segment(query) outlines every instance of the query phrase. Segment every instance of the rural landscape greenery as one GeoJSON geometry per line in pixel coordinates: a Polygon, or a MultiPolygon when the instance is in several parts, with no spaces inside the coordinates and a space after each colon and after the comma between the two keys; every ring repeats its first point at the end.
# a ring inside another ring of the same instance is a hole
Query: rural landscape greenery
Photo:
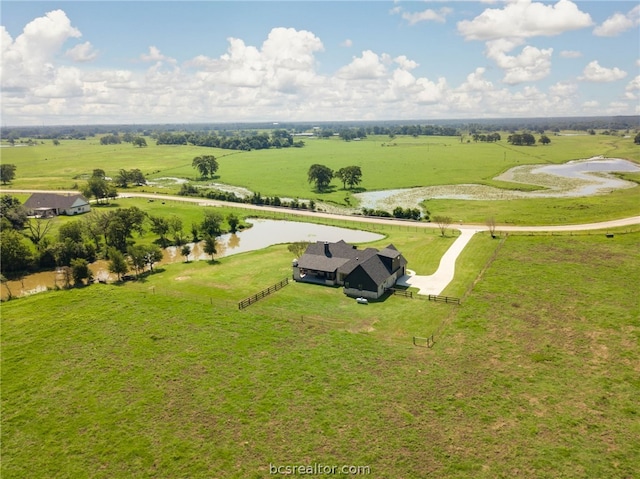
{"type": "MultiPolygon", "coordinates": [[[[610,119],[519,120],[436,125],[387,123],[287,125],[44,127],[2,129],[2,263],[3,296],[2,311],[2,477],[270,477],[269,464],[344,464],[369,466],[371,477],[634,477],[640,452],[639,370],[640,354],[640,225],[587,231],[577,225],[638,216],[640,193],[638,186],[593,196],[506,200],[427,199],[412,208],[362,209],[357,193],[422,186],[477,184],[530,192],[541,187],[494,179],[514,166],[558,164],[598,156],[640,162],[640,125],[637,117],[610,119]],[[457,260],[455,278],[441,294],[461,299],[460,306],[392,295],[363,307],[337,289],[295,282],[241,311],[237,302],[289,276],[296,245],[285,244],[225,257],[216,256],[220,234],[247,229],[253,217],[317,222],[379,233],[385,238],[365,245],[380,249],[392,242],[418,274],[432,274],[457,235],[456,224],[495,225],[495,231],[477,233],[457,260]],[[94,200],[91,214],[47,220],[27,218],[22,207],[31,190],[76,191],[94,200]],[[27,275],[57,268],[67,271],[67,281],[46,292],[19,297],[20,283],[27,275]],[[576,225],[576,231],[559,233],[506,232],[508,226],[576,225]],[[118,280],[94,284],[89,264],[104,261],[118,280]],[[166,246],[179,247],[181,261],[159,264],[166,246]],[[202,240],[208,260],[194,260],[189,245],[202,240]],[[297,216],[298,212],[349,213],[350,218],[327,215],[297,216]],[[395,221],[363,222],[368,216],[395,221]],[[220,206],[200,206],[206,200],[220,206]]],[[[640,184],[640,173],[622,173],[619,177],[640,184]]]]}

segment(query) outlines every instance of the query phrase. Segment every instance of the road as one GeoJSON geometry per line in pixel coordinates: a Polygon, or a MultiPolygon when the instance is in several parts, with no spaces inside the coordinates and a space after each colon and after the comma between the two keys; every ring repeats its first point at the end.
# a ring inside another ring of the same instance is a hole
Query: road
{"type": "MultiPolygon", "coordinates": [[[[345,220],[357,222],[393,225],[404,223],[417,227],[437,229],[438,225],[434,223],[418,222],[403,220],[338,214],[315,211],[300,210],[267,206],[258,206],[250,204],[227,202],[202,198],[137,192],[129,192],[118,195],[122,198],[133,197],[160,200],[179,201],[197,203],[203,206],[224,206],[281,213],[286,212],[292,215],[307,217],[325,218],[345,220]]],[[[559,232],[601,230],[640,224],[640,215],[631,217],[594,223],[567,225],[515,226],[509,225],[497,225],[496,231],[503,232],[559,232]]],[[[75,194],[79,191],[69,190],[12,190],[0,189],[0,194],[15,193],[28,193],[43,192],[63,194],[68,193],[75,194]]],[[[459,224],[455,223],[450,225],[448,229],[483,231],[488,231],[487,225],[469,224],[459,224]]]]}

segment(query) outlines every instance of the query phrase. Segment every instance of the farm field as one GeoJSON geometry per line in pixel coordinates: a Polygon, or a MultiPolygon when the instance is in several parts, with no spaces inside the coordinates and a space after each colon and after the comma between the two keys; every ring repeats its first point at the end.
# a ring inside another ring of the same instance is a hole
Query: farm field
{"type": "MultiPolygon", "coordinates": [[[[284,198],[309,198],[339,207],[358,207],[358,200],[352,196],[354,192],[426,186],[476,183],[504,188],[531,190],[538,187],[501,181],[492,179],[515,165],[561,163],[572,160],[597,156],[618,157],[640,162],[640,154],[632,139],[609,135],[553,136],[551,144],[546,146],[516,147],[507,144],[505,132],[501,141],[496,143],[468,143],[458,137],[399,137],[371,136],[361,141],[345,142],[339,139],[307,139],[305,148],[258,150],[246,152],[187,146],[157,146],[151,139],[147,148],[138,148],[128,144],[103,146],[99,144],[99,138],[63,141],[56,147],[50,141],[31,147],[2,148],[2,161],[17,165],[17,176],[9,188],[70,189],[80,187],[94,168],[103,168],[107,175],[115,176],[120,169],[140,168],[150,181],[161,178],[185,178],[203,186],[209,182],[196,181],[196,173],[190,163],[195,156],[211,154],[217,157],[220,167],[215,182],[241,187],[266,196],[278,196],[284,198]],[[338,180],[334,180],[328,192],[317,193],[307,181],[307,169],[313,163],[322,163],[335,170],[345,166],[360,165],[364,178],[358,188],[344,190],[338,180]]],[[[484,223],[487,217],[494,216],[500,224],[558,224],[600,220],[637,214],[640,193],[637,187],[604,195],[579,198],[494,201],[428,200],[422,205],[434,215],[441,214],[468,222],[484,223]]],[[[139,189],[176,194],[179,184],[165,183],[164,187],[148,185],[139,189]]],[[[639,183],[640,174],[626,174],[625,178],[639,183]]]]}
{"type": "Polygon", "coordinates": [[[370,477],[526,477],[633,477],[640,448],[637,398],[640,391],[637,367],[640,356],[640,303],[632,285],[639,285],[640,233],[585,236],[508,236],[489,265],[499,241],[481,235],[474,238],[465,257],[469,268],[451,284],[451,292],[465,291],[485,264],[489,267],[460,307],[395,296],[363,307],[344,297],[339,289],[294,283],[240,312],[235,302],[289,274],[290,255],[285,244],[211,263],[204,261],[166,266],[163,272],[125,285],[101,285],[36,295],[2,304],[2,477],[35,477],[269,477],[269,464],[343,464],[370,467],[370,477]],[[414,347],[410,338],[437,330],[435,348],[414,347]]]}

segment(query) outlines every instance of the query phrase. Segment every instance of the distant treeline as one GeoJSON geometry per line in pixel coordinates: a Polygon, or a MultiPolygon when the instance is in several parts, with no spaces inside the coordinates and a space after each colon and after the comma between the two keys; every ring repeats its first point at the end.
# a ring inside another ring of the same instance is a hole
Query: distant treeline
{"type": "Polygon", "coordinates": [[[282,122],[278,123],[257,122],[235,123],[151,124],[139,125],[123,124],[119,125],[27,126],[0,126],[0,139],[6,140],[23,138],[42,139],[84,139],[98,135],[131,133],[136,136],[157,137],[164,133],[180,135],[195,134],[202,139],[211,137],[222,138],[236,137],[246,140],[255,136],[256,142],[264,143],[264,132],[285,131],[289,135],[300,133],[312,133],[319,136],[339,135],[343,132],[351,132],[367,135],[438,135],[453,136],[461,134],[500,131],[549,131],[572,130],[580,131],[599,130],[640,130],[640,115],[625,116],[571,117],[437,120],[383,121],[282,122]]]}
{"type": "Polygon", "coordinates": [[[304,141],[294,141],[292,136],[288,131],[281,129],[276,129],[269,135],[266,133],[255,133],[248,136],[244,134],[239,134],[231,136],[227,135],[219,135],[213,132],[164,132],[154,135],[158,145],[185,145],[190,144],[196,146],[211,147],[244,151],[274,148],[303,147],[304,141]]]}

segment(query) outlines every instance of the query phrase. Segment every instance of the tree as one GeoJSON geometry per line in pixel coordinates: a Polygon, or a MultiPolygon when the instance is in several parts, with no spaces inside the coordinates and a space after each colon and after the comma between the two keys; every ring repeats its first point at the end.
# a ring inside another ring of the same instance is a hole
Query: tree
{"type": "Polygon", "coordinates": [[[157,246],[155,245],[145,246],[146,251],[145,252],[145,263],[150,267],[150,271],[153,272],[153,265],[163,259],[163,251],[157,246]]]}
{"type": "Polygon", "coordinates": [[[440,215],[438,215],[433,217],[433,221],[437,224],[441,232],[441,236],[445,236],[446,229],[449,227],[452,222],[452,218],[448,216],[440,215]]]}
{"type": "Polygon", "coordinates": [[[287,248],[289,252],[291,252],[296,258],[300,258],[304,253],[309,245],[311,243],[302,241],[303,242],[296,242],[289,244],[287,248]]]}
{"type": "Polygon", "coordinates": [[[53,219],[33,219],[27,223],[27,231],[26,236],[30,239],[37,248],[40,249],[40,246],[47,233],[50,231],[53,226],[53,219]]]}
{"type": "Polygon", "coordinates": [[[7,296],[7,300],[11,300],[13,298],[13,294],[9,286],[9,280],[4,275],[0,273],[0,282],[6,287],[8,295],[7,296]]]}
{"type": "Polygon", "coordinates": [[[359,166],[350,166],[339,169],[334,175],[343,182],[343,189],[347,189],[346,188],[347,183],[352,189],[354,185],[359,184],[361,180],[362,174],[361,170],[359,166]]]}
{"type": "Polygon", "coordinates": [[[639,134],[638,132],[634,138],[634,144],[640,145],[640,131],[639,134]]]}
{"type": "Polygon", "coordinates": [[[546,145],[550,143],[552,141],[546,135],[542,135],[539,139],[538,142],[544,145],[546,145]]]}
{"type": "Polygon", "coordinates": [[[334,173],[331,169],[326,166],[318,164],[312,164],[308,171],[308,183],[316,183],[316,189],[319,191],[323,191],[330,183],[334,175],[334,173]]]}
{"type": "Polygon", "coordinates": [[[151,221],[151,232],[158,235],[161,245],[163,248],[167,246],[167,240],[166,236],[170,229],[169,223],[166,218],[153,216],[149,216],[149,220],[151,221]]]}
{"type": "Polygon", "coordinates": [[[143,147],[147,147],[147,144],[145,138],[141,137],[135,137],[132,142],[134,146],[143,147]]]}
{"type": "Polygon", "coordinates": [[[100,203],[102,199],[107,199],[109,196],[109,184],[103,177],[91,176],[82,190],[83,195],[88,198],[95,197],[97,202],[100,203]]]}
{"type": "Polygon", "coordinates": [[[58,238],[60,242],[64,242],[68,238],[75,242],[83,242],[83,225],[81,221],[71,221],[71,222],[62,224],[59,229],[58,234],[58,238]]]}
{"type": "Polygon", "coordinates": [[[199,241],[199,228],[197,223],[193,222],[191,226],[192,243],[193,242],[195,243],[199,241]]]}
{"type": "Polygon", "coordinates": [[[189,256],[191,253],[191,247],[188,245],[184,245],[181,249],[181,255],[185,257],[187,263],[188,261],[189,263],[189,256]]]}
{"type": "Polygon", "coordinates": [[[192,166],[197,169],[203,178],[213,177],[217,170],[219,166],[214,156],[210,155],[206,155],[200,156],[194,158],[192,162],[192,166]]]}
{"type": "Polygon", "coordinates": [[[2,229],[0,232],[0,272],[3,274],[10,273],[14,273],[25,270],[29,267],[32,261],[32,254],[30,248],[24,241],[24,237],[18,232],[12,229],[2,229]]]}
{"type": "Polygon", "coordinates": [[[17,230],[22,230],[28,222],[28,218],[27,211],[18,198],[17,198],[7,194],[0,197],[0,218],[3,228],[8,227],[17,230]]]}
{"type": "Polygon", "coordinates": [[[345,177],[346,184],[348,184],[351,189],[356,185],[360,184],[362,176],[362,172],[360,166],[350,166],[346,168],[345,177]]]}
{"type": "Polygon", "coordinates": [[[227,222],[229,225],[231,233],[236,233],[239,222],[239,218],[232,213],[227,216],[227,222]]]}
{"type": "Polygon", "coordinates": [[[120,281],[122,276],[128,272],[128,266],[124,254],[112,247],[109,252],[109,256],[110,260],[108,266],[108,270],[118,276],[118,281],[120,281]]]}
{"type": "Polygon", "coordinates": [[[200,226],[201,232],[205,235],[216,237],[222,234],[222,226],[223,217],[218,213],[214,211],[209,210],[205,210],[204,214],[204,218],[200,226]]]}
{"type": "Polygon", "coordinates": [[[145,247],[141,245],[132,245],[127,248],[127,253],[129,262],[134,269],[137,277],[142,270],[143,272],[146,262],[145,257],[146,251],[145,247]]]}
{"type": "Polygon", "coordinates": [[[140,169],[133,169],[128,172],[129,178],[130,181],[137,186],[146,185],[147,182],[145,176],[140,169]]]}
{"type": "Polygon", "coordinates": [[[91,281],[93,275],[89,268],[89,264],[86,259],[80,258],[76,258],[71,261],[71,272],[75,285],[83,284],[85,279],[91,281]]]}
{"type": "Polygon", "coordinates": [[[213,262],[214,256],[217,252],[217,248],[216,241],[215,237],[210,235],[206,235],[204,239],[204,247],[203,249],[205,253],[210,255],[213,262]]]}
{"type": "Polygon", "coordinates": [[[185,240],[183,230],[183,224],[181,218],[175,215],[173,215],[167,219],[169,227],[169,231],[173,236],[174,241],[175,245],[180,245],[184,244],[185,240]]]}
{"type": "Polygon", "coordinates": [[[0,164],[0,180],[3,184],[7,184],[7,183],[12,181],[15,177],[16,165],[12,164],[8,164],[2,163],[4,164],[0,164]]]}
{"type": "Polygon", "coordinates": [[[115,182],[117,187],[127,188],[130,180],[130,177],[129,172],[123,169],[120,169],[118,174],[115,178],[115,182]]]}
{"type": "Polygon", "coordinates": [[[495,217],[491,217],[486,220],[486,224],[493,239],[494,237],[495,239],[496,223],[495,217]]]}
{"type": "Polygon", "coordinates": [[[110,211],[103,219],[105,242],[108,246],[114,247],[122,252],[126,251],[134,232],[141,234],[144,232],[143,224],[146,217],[143,211],[134,206],[129,208],[119,208],[114,211],[110,211]]]}

